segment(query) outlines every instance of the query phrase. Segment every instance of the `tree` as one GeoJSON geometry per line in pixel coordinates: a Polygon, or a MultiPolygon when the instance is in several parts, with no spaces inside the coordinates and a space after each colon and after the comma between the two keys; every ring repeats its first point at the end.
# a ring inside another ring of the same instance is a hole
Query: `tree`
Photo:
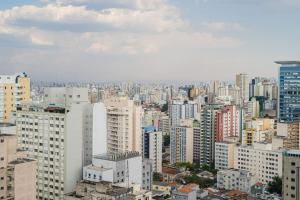
{"type": "Polygon", "coordinates": [[[153,175],[153,181],[162,181],[163,179],[162,175],[160,173],[154,172],[153,175]]]}
{"type": "Polygon", "coordinates": [[[168,110],[168,103],[167,103],[163,105],[161,109],[161,112],[167,112],[168,110]]]}
{"type": "Polygon", "coordinates": [[[205,178],[201,178],[194,174],[184,177],[184,179],[187,184],[189,183],[193,183],[198,184],[200,188],[206,188],[210,187],[214,185],[214,181],[210,179],[205,178]]]}
{"type": "Polygon", "coordinates": [[[282,194],[282,179],[280,177],[276,176],[274,178],[273,176],[273,181],[272,181],[268,183],[268,187],[267,190],[271,193],[276,193],[280,195],[282,194]]]}
{"type": "Polygon", "coordinates": [[[164,147],[166,147],[170,146],[170,135],[164,135],[163,139],[164,147]]]}

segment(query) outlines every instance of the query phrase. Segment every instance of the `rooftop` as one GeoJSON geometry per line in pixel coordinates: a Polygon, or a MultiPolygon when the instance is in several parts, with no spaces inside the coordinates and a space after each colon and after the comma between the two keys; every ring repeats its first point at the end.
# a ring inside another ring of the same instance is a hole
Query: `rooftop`
{"type": "Polygon", "coordinates": [[[300,61],[275,61],[276,64],[287,65],[300,65],[300,61]]]}
{"type": "Polygon", "coordinates": [[[119,161],[127,159],[142,156],[138,153],[140,152],[131,151],[133,152],[119,153],[107,153],[94,156],[95,159],[99,159],[113,161],[119,161]]]}
{"type": "Polygon", "coordinates": [[[0,128],[3,127],[13,127],[17,125],[10,123],[9,123],[0,123],[0,128]]]}

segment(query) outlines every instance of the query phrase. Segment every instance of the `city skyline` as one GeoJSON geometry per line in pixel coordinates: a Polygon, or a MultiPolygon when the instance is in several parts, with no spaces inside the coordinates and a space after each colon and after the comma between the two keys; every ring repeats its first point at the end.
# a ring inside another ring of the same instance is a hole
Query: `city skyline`
{"type": "Polygon", "coordinates": [[[277,77],[278,67],[273,61],[280,60],[299,60],[297,38],[300,32],[297,28],[298,9],[300,4],[297,0],[260,1],[246,0],[241,1],[233,0],[189,0],[184,2],[177,0],[115,0],[111,1],[105,0],[98,1],[92,0],[42,0],[10,1],[4,0],[0,6],[0,63],[3,74],[12,74],[18,71],[26,71],[35,81],[58,81],[65,80],[69,82],[77,81],[81,82],[90,81],[94,82],[109,81],[185,81],[233,80],[236,72],[247,73],[251,76],[277,77]],[[289,45],[292,40],[294,45],[289,45]]]}

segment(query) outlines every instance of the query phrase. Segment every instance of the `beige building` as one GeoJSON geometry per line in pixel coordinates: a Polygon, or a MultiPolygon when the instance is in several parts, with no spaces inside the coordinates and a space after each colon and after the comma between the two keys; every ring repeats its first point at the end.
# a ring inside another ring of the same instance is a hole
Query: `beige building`
{"type": "Polygon", "coordinates": [[[284,153],[283,160],[283,199],[286,200],[290,200],[299,199],[300,197],[300,169],[300,150],[291,150],[284,153]]]}
{"type": "Polygon", "coordinates": [[[223,142],[216,142],[215,145],[215,169],[221,170],[233,168],[234,166],[234,149],[237,144],[238,143],[225,141],[223,142]]]}
{"type": "Polygon", "coordinates": [[[299,122],[290,122],[286,123],[278,123],[277,126],[277,137],[274,138],[274,139],[279,141],[284,149],[290,150],[291,149],[299,149],[299,141],[300,129],[299,122]]]}
{"type": "Polygon", "coordinates": [[[1,123],[0,126],[0,199],[28,200],[36,200],[36,162],[33,160],[27,158],[25,152],[17,150],[17,142],[16,129],[15,125],[6,123],[1,123]]]}
{"type": "Polygon", "coordinates": [[[4,122],[5,123],[10,122],[14,122],[15,116],[16,106],[30,101],[30,78],[24,73],[18,73],[20,74],[10,75],[11,76],[5,75],[0,75],[0,122],[4,122]]]}
{"type": "Polygon", "coordinates": [[[142,142],[141,144],[142,134],[142,117],[143,111],[141,106],[135,104],[133,100],[129,100],[126,98],[119,97],[121,98],[115,98],[109,99],[104,102],[107,110],[107,149],[109,153],[125,152],[132,151],[136,151],[141,152],[142,142]]]}

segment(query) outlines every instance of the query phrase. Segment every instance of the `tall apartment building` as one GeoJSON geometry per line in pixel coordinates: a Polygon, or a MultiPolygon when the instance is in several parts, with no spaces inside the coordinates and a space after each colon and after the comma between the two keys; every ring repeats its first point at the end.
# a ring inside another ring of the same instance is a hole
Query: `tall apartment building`
{"type": "Polygon", "coordinates": [[[0,199],[29,200],[36,200],[36,167],[37,169],[36,161],[30,159],[26,156],[26,152],[20,151],[17,150],[17,143],[16,126],[12,124],[6,123],[0,123],[0,199]]]}
{"type": "Polygon", "coordinates": [[[215,140],[216,134],[217,112],[224,106],[220,104],[207,104],[209,105],[204,105],[201,110],[200,122],[196,123],[194,123],[193,134],[193,150],[194,148],[193,158],[194,162],[201,164],[199,165],[206,164],[210,165],[214,163],[214,158],[215,140]]]}
{"type": "Polygon", "coordinates": [[[240,128],[241,124],[240,122],[241,116],[240,118],[241,113],[240,109],[236,107],[238,106],[232,105],[228,105],[230,106],[225,106],[224,108],[217,112],[217,122],[216,124],[217,128],[216,137],[216,141],[218,142],[225,141],[223,140],[227,137],[235,137],[239,136],[241,127],[240,128]]]}
{"type": "Polygon", "coordinates": [[[242,102],[248,102],[249,100],[249,79],[248,74],[245,74],[241,73],[236,75],[236,86],[238,86],[240,90],[240,96],[242,100],[242,102]]]}
{"type": "Polygon", "coordinates": [[[142,147],[143,153],[143,158],[149,159],[152,160],[153,166],[153,171],[156,172],[161,172],[162,170],[162,142],[163,144],[162,132],[156,130],[154,126],[148,126],[143,128],[143,149],[142,147]]]}
{"type": "Polygon", "coordinates": [[[4,122],[5,123],[10,122],[14,122],[15,118],[15,114],[16,108],[19,104],[26,103],[30,101],[30,78],[28,77],[26,73],[17,73],[19,74],[11,75],[12,76],[4,75],[0,75],[0,122],[4,122]]]}
{"type": "Polygon", "coordinates": [[[256,183],[256,179],[254,177],[249,171],[243,170],[232,169],[228,169],[226,170],[222,170],[218,171],[217,176],[217,188],[221,189],[230,190],[238,190],[244,192],[251,193],[251,187],[256,183]]]}
{"type": "Polygon", "coordinates": [[[73,191],[77,181],[81,180],[82,170],[84,159],[84,150],[89,143],[83,144],[83,133],[85,126],[83,118],[84,114],[84,110],[88,104],[88,90],[85,88],[50,88],[45,91],[44,105],[25,105],[17,108],[17,129],[19,146],[29,152],[29,156],[37,161],[38,166],[37,171],[37,199],[62,199],[64,194],[73,191]]]}
{"type": "Polygon", "coordinates": [[[298,122],[289,122],[285,123],[277,123],[277,134],[273,139],[280,143],[279,145],[283,147],[285,149],[290,150],[295,149],[299,149],[300,147],[299,139],[300,133],[300,123],[298,122]]]}
{"type": "Polygon", "coordinates": [[[283,158],[283,198],[286,200],[292,200],[299,199],[300,197],[300,150],[291,150],[285,152],[283,158]]]}
{"type": "Polygon", "coordinates": [[[216,142],[215,145],[215,169],[220,170],[229,169],[234,167],[234,149],[237,144],[238,143],[225,141],[223,142],[216,142]]]}
{"type": "Polygon", "coordinates": [[[161,115],[159,119],[159,131],[162,131],[163,135],[167,135],[170,134],[170,120],[168,116],[166,115],[161,115]]]}
{"type": "Polygon", "coordinates": [[[105,104],[107,112],[107,149],[109,153],[113,153],[133,151],[137,151],[141,153],[142,141],[141,143],[142,135],[142,117],[143,111],[141,106],[135,105],[134,101],[130,100],[126,98],[113,98],[105,101],[105,104]]]}
{"type": "Polygon", "coordinates": [[[252,118],[258,118],[260,115],[260,108],[259,101],[257,101],[255,97],[252,97],[250,101],[247,104],[247,110],[246,112],[247,116],[251,117],[252,118]]]}
{"type": "Polygon", "coordinates": [[[300,77],[300,61],[280,61],[275,63],[282,65],[279,68],[278,82],[279,86],[279,94],[278,113],[279,121],[283,122],[292,121],[299,121],[300,119],[300,100],[299,96],[300,92],[300,85],[299,81],[300,77]]]}
{"type": "Polygon", "coordinates": [[[193,162],[193,129],[192,127],[184,126],[174,126],[176,127],[171,127],[170,136],[170,163],[175,164],[173,163],[182,162],[193,162]]]}
{"type": "Polygon", "coordinates": [[[253,146],[241,146],[235,147],[234,160],[234,168],[239,169],[246,170],[252,173],[255,178],[261,183],[266,184],[271,181],[273,177],[277,176],[282,177],[282,164],[283,150],[272,149],[272,144],[268,143],[254,143],[253,146]]]}
{"type": "Polygon", "coordinates": [[[174,100],[169,104],[169,112],[170,122],[170,126],[176,126],[180,125],[180,120],[185,119],[195,119],[199,118],[198,106],[199,105],[194,102],[190,101],[186,101],[174,100]]]}

